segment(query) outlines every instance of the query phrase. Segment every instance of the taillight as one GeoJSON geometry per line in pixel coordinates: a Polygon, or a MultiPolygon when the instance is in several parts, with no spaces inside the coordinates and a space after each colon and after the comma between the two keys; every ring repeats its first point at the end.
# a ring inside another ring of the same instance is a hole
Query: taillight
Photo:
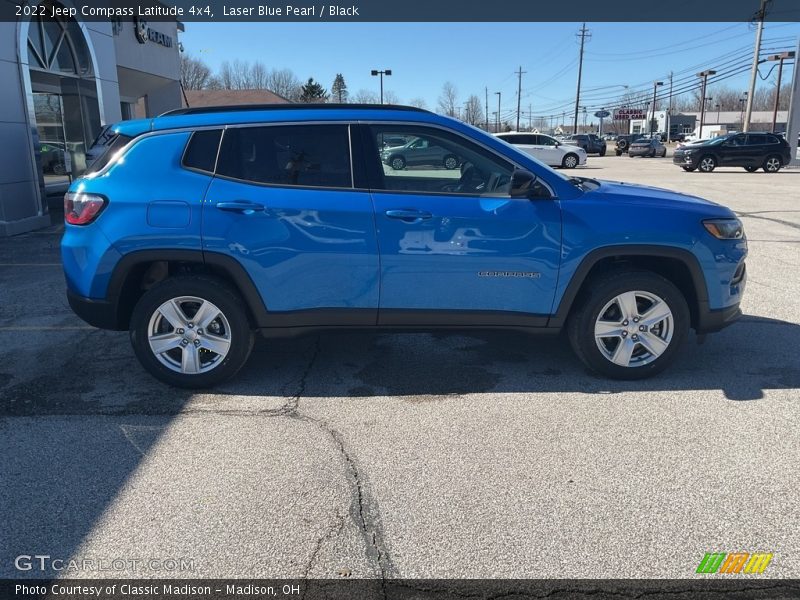
{"type": "Polygon", "coordinates": [[[106,204],[106,199],[100,196],[83,193],[66,193],[64,202],[65,219],[67,223],[75,225],[85,225],[90,223],[95,220],[106,204]]]}

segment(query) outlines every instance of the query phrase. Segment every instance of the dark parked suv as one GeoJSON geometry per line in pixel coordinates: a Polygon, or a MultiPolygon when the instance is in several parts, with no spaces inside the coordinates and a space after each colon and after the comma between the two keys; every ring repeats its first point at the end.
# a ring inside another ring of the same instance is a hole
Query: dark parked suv
{"type": "Polygon", "coordinates": [[[583,148],[587,154],[597,154],[600,156],[605,156],[607,149],[607,145],[606,141],[594,134],[576,134],[566,138],[565,143],[583,148]]]}
{"type": "Polygon", "coordinates": [[[742,167],[749,172],[753,172],[760,168],[769,173],[777,172],[791,160],[790,147],[787,141],[771,133],[756,132],[754,133],[739,133],[720,136],[713,139],[687,145],[677,149],[673,156],[673,163],[679,165],[686,171],[698,169],[703,172],[711,172],[718,166],[731,166],[742,167]]]}

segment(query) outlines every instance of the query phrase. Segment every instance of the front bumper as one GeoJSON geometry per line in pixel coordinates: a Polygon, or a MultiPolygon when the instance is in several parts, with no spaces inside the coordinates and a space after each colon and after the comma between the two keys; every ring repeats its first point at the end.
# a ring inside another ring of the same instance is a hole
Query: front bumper
{"type": "Polygon", "coordinates": [[[742,313],[738,303],[737,304],[721,309],[714,310],[701,306],[698,316],[696,330],[696,334],[704,334],[717,332],[732,324],[741,317],[742,313]]]}

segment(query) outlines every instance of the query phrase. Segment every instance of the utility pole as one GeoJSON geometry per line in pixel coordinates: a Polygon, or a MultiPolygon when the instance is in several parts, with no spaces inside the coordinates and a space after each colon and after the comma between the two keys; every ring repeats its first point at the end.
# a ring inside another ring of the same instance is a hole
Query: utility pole
{"type": "Polygon", "coordinates": [[[574,117],[574,127],[573,134],[577,133],[580,96],[582,73],[582,67],[584,51],[585,41],[587,37],[591,38],[591,35],[587,29],[585,21],[579,33],[580,37],[580,43],[579,66],[577,84],[574,117]]]}
{"type": "Polygon", "coordinates": [[[521,85],[522,75],[527,72],[522,71],[521,65],[517,73],[518,75],[518,94],[517,111],[516,126],[516,130],[519,131],[520,125],[520,120],[521,98],[521,85]]]}
{"type": "Polygon", "coordinates": [[[532,124],[532,104],[529,104],[529,109],[528,113],[529,117],[529,131],[532,131],[533,127],[532,124]]]}
{"type": "Polygon", "coordinates": [[[797,141],[800,128],[800,68],[798,68],[798,62],[800,59],[800,41],[798,41],[797,47],[795,53],[796,58],[793,73],[792,83],[790,89],[790,101],[786,129],[786,137],[791,149],[790,155],[792,158],[790,165],[797,166],[800,162],[796,157],[798,148],[797,141]]]}
{"type": "Polygon", "coordinates": [[[496,133],[500,133],[500,122],[501,100],[501,92],[498,91],[494,93],[498,96],[497,124],[496,133]]]}
{"type": "Polygon", "coordinates": [[[486,131],[489,132],[489,109],[488,111],[489,106],[488,101],[489,103],[488,96],[488,87],[485,87],[485,107],[486,127],[486,131]]]}
{"type": "Polygon", "coordinates": [[[749,89],[747,100],[746,111],[743,127],[743,132],[748,132],[749,130],[752,113],[758,67],[760,59],[761,44],[767,5],[771,0],[761,0],[759,10],[756,17],[758,22],[754,52],[749,89]]]}

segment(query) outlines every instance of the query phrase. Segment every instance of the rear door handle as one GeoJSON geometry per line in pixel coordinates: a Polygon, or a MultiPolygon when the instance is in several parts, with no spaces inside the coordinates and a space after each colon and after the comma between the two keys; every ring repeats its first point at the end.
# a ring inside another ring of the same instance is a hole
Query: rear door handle
{"type": "Polygon", "coordinates": [[[258,212],[262,212],[266,209],[264,205],[253,202],[242,200],[236,200],[234,201],[220,202],[215,205],[217,209],[230,212],[236,212],[249,215],[258,212]]]}
{"type": "Polygon", "coordinates": [[[424,220],[428,220],[432,218],[432,214],[430,212],[412,209],[394,209],[385,211],[386,216],[393,219],[401,220],[407,223],[416,223],[424,220]]]}

